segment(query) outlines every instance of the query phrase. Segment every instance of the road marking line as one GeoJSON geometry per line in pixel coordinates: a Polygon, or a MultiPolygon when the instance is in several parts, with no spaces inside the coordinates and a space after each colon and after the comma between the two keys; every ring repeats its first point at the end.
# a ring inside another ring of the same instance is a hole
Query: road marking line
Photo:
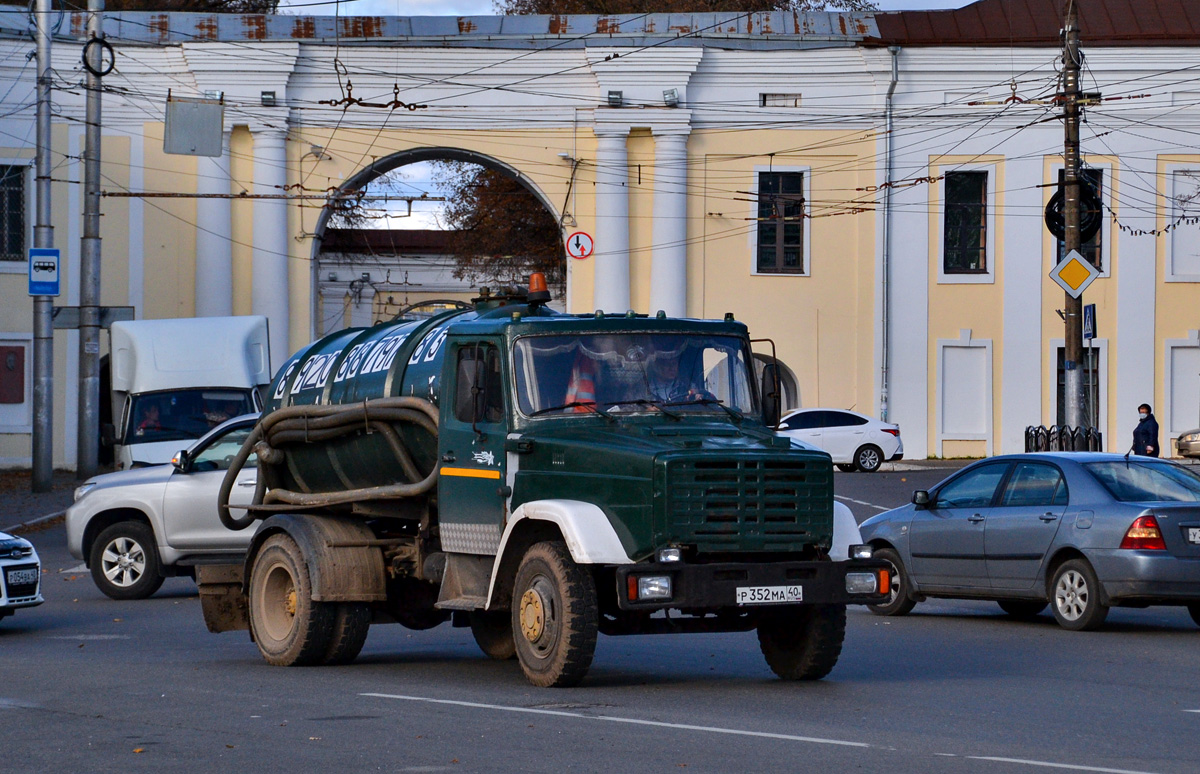
{"type": "Polygon", "coordinates": [[[539,709],[412,696],[378,693],[361,693],[360,696],[457,706],[480,709],[486,709],[518,713],[537,714],[666,728],[791,741],[863,748],[871,748],[870,744],[850,741],[726,728],[673,723],[602,715],[589,715],[581,713],[558,710],[539,709]]]}
{"type": "Polygon", "coordinates": [[[1187,710],[1183,710],[1184,712],[1193,713],[1200,713],[1200,709],[1191,709],[1187,710]]]}
{"type": "Polygon", "coordinates": [[[1030,766],[1102,773],[1103,774],[1154,774],[1151,772],[1139,771],[1059,763],[1002,757],[982,756],[963,756],[969,759],[993,762],[1000,762],[1018,764],[1030,766]]]}
{"type": "Polygon", "coordinates": [[[77,566],[60,570],[59,571],[60,574],[86,574],[90,571],[85,563],[79,563],[77,566]]]}
{"type": "Polygon", "coordinates": [[[892,509],[867,502],[839,495],[835,495],[835,498],[849,502],[866,506],[882,511],[887,511],[892,509]]]}

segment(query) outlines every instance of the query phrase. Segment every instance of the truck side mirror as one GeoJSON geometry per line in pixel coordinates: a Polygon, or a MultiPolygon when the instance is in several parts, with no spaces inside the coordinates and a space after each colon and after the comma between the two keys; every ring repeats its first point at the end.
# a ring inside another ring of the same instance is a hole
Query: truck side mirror
{"type": "Polygon", "coordinates": [[[929,492],[925,490],[918,490],[913,493],[911,502],[919,508],[928,507],[930,500],[929,492]]]}
{"type": "Polygon", "coordinates": [[[100,442],[102,446],[113,446],[115,443],[116,434],[115,427],[112,423],[103,423],[100,427],[100,442]]]}
{"type": "Polygon", "coordinates": [[[773,428],[777,426],[781,417],[782,400],[778,365],[774,363],[766,363],[763,368],[761,376],[761,391],[763,406],[763,421],[765,425],[773,428]]]}
{"type": "Polygon", "coordinates": [[[187,450],[181,450],[172,458],[171,463],[175,470],[181,473],[186,473],[190,467],[190,460],[187,450]]]}

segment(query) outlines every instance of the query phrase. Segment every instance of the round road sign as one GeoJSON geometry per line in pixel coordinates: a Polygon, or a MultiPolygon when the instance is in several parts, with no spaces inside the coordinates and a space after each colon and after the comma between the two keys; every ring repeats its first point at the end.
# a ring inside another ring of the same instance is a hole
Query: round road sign
{"type": "Polygon", "coordinates": [[[594,246],[593,240],[591,236],[585,232],[579,231],[571,234],[566,241],[567,254],[576,259],[583,259],[588,257],[592,254],[594,246]]]}

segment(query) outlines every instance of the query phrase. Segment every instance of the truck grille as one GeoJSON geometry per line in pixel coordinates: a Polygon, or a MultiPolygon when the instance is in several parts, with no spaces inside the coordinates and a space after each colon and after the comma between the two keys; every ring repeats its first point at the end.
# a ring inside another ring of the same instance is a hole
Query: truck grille
{"type": "Polygon", "coordinates": [[[700,551],[756,550],[797,551],[817,543],[828,546],[832,536],[832,471],[828,461],[747,456],[717,460],[707,459],[680,459],[667,461],[665,490],[669,539],[695,544],[700,551]]]}

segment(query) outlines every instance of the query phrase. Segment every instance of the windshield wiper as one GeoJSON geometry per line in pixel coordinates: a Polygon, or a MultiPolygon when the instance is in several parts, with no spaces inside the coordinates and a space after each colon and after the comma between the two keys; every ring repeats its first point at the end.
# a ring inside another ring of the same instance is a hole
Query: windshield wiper
{"type": "Polygon", "coordinates": [[[532,417],[556,411],[560,411],[566,409],[581,407],[589,410],[611,422],[616,420],[604,410],[600,409],[594,402],[572,401],[561,405],[549,407],[537,410],[528,415],[532,417]]]}
{"type": "Polygon", "coordinates": [[[609,403],[609,406],[631,405],[640,406],[649,406],[669,417],[676,420],[681,420],[681,415],[675,412],[668,410],[664,406],[673,404],[667,404],[657,401],[642,398],[633,400],[617,401],[609,403]]]}
{"type": "Polygon", "coordinates": [[[743,413],[724,404],[724,402],[715,398],[700,398],[693,400],[674,401],[663,404],[667,406],[708,405],[715,405],[720,408],[739,424],[743,421],[745,417],[743,413]]]}

